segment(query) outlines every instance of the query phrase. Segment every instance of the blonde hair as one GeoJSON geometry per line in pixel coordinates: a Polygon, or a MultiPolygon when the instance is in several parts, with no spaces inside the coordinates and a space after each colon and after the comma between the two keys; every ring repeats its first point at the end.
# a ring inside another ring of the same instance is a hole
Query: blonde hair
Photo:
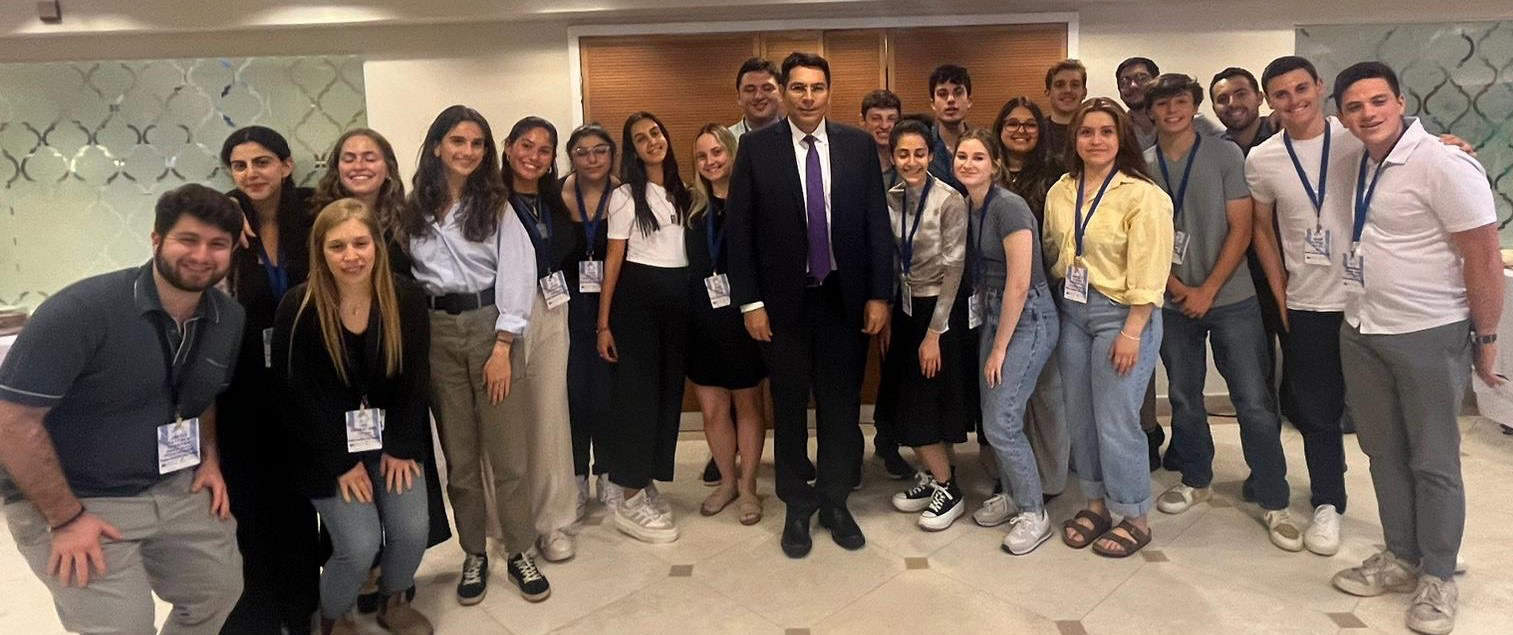
{"type": "MultiPolygon", "coordinates": [[[[712,135],[728,154],[732,169],[738,146],[738,139],[730,132],[726,126],[716,123],[709,123],[702,127],[694,136],[694,147],[697,147],[698,139],[704,135],[712,135]]],[[[699,217],[708,209],[710,200],[713,196],[712,185],[695,168],[695,176],[693,186],[694,199],[689,217],[690,221],[699,217]]]]}
{"type": "Polygon", "coordinates": [[[340,294],[334,277],[326,261],[323,248],[325,237],[336,226],[353,219],[360,221],[371,233],[375,255],[369,284],[380,313],[381,349],[384,359],[385,376],[393,377],[402,370],[402,341],[398,301],[386,246],[375,214],[366,204],[354,198],[342,198],[328,204],[320,210],[314,222],[309,239],[309,279],[295,319],[296,328],[305,310],[313,304],[317,315],[323,342],[338,375],[344,384],[352,385],[347,373],[347,358],[340,317],[340,294]]]}

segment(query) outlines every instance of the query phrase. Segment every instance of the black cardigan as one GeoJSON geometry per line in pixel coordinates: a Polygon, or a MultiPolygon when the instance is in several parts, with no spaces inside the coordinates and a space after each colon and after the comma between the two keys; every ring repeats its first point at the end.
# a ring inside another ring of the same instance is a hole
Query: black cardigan
{"type": "MultiPolygon", "coordinates": [[[[280,406],[292,477],[301,491],[314,499],[335,496],[337,478],[363,459],[375,458],[379,451],[350,454],[346,450],[345,413],[360,407],[361,395],[356,387],[343,384],[326,350],[315,309],[309,306],[294,324],[307,285],[292,288],[279,305],[275,319],[272,347],[275,372],[281,392],[280,406]]],[[[423,461],[429,433],[428,397],[430,332],[423,292],[411,282],[396,279],[402,337],[402,371],[394,377],[385,377],[382,354],[381,321],[376,301],[370,310],[369,325],[363,336],[369,371],[365,382],[369,406],[385,410],[385,425],[382,452],[396,458],[423,461]]]]}

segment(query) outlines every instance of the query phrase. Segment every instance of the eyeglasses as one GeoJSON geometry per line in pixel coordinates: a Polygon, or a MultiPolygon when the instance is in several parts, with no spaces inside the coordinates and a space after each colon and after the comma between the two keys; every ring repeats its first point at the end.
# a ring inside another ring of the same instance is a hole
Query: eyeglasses
{"type": "Polygon", "coordinates": [[[1147,82],[1153,77],[1148,74],[1140,73],[1127,76],[1128,77],[1118,78],[1118,84],[1121,85],[1140,86],[1147,82]]]}
{"type": "Polygon", "coordinates": [[[1016,129],[1021,131],[1038,130],[1038,123],[1034,120],[1026,120],[1022,121],[1013,119],[1008,119],[1003,121],[1003,128],[1007,130],[1010,129],[1016,129]]]}
{"type": "Polygon", "coordinates": [[[600,144],[590,147],[584,147],[580,146],[573,149],[571,153],[575,158],[588,158],[591,156],[601,158],[610,156],[611,148],[605,144],[600,144]]]}

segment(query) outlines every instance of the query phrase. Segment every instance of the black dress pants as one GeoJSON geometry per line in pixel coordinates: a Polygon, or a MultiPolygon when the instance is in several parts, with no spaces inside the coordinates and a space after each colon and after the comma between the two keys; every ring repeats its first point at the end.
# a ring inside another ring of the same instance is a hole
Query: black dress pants
{"type": "Polygon", "coordinates": [[[651,480],[672,481],[683,394],[688,320],[687,267],[666,268],[626,262],[621,271],[609,320],[619,360],[614,369],[610,402],[613,419],[601,433],[611,461],[608,469],[612,483],[631,489],[645,488],[651,480]]]}

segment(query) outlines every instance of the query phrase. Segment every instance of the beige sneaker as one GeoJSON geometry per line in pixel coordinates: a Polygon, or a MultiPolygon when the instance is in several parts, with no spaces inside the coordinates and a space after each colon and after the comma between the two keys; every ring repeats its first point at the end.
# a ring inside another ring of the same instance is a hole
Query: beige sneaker
{"type": "Polygon", "coordinates": [[[1301,551],[1304,547],[1302,533],[1285,508],[1280,510],[1270,510],[1265,513],[1265,519],[1271,542],[1279,548],[1287,551],[1296,552],[1301,551]]]}
{"type": "Polygon", "coordinates": [[[1333,577],[1332,582],[1337,589],[1353,595],[1364,597],[1374,597],[1389,592],[1407,593],[1415,590],[1417,581],[1415,568],[1404,562],[1388,550],[1385,549],[1364,561],[1362,565],[1341,571],[1333,577]]]}
{"type": "Polygon", "coordinates": [[[1457,586],[1453,580],[1445,580],[1427,574],[1420,577],[1407,616],[1407,627],[1416,632],[1432,635],[1441,635],[1449,633],[1453,630],[1458,596],[1457,586]]]}
{"type": "Polygon", "coordinates": [[[380,609],[377,619],[378,624],[390,632],[405,635],[431,635],[435,632],[432,623],[422,614],[414,608],[408,600],[406,592],[398,592],[388,597],[386,602],[380,609]]]}
{"type": "Polygon", "coordinates": [[[1194,488],[1180,483],[1165,491],[1157,500],[1157,507],[1159,511],[1169,514],[1179,514],[1188,510],[1193,506],[1210,498],[1212,493],[1210,488],[1194,488]]]}

